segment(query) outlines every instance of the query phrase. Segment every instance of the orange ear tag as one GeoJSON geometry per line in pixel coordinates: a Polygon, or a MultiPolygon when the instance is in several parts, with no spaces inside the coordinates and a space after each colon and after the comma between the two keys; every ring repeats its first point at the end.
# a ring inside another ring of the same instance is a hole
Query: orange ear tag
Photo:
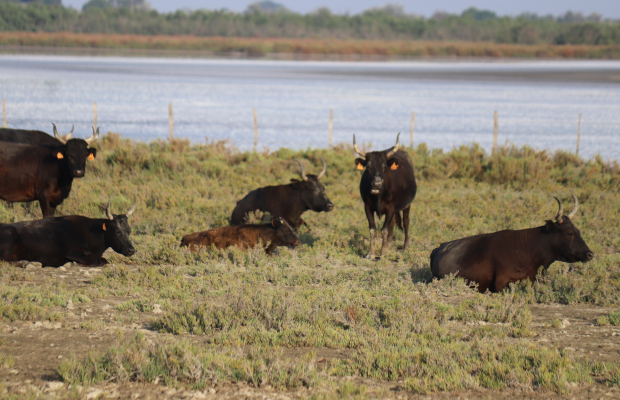
{"type": "Polygon", "coordinates": [[[360,163],[358,164],[357,165],[357,169],[359,170],[363,170],[364,168],[364,166],[360,163]]]}
{"type": "Polygon", "coordinates": [[[105,223],[103,223],[102,228],[105,232],[106,231],[106,227],[105,223]]]}
{"type": "Polygon", "coordinates": [[[64,157],[62,153],[60,152],[57,153],[57,158],[59,159],[63,159],[64,157]]]}
{"type": "Polygon", "coordinates": [[[398,169],[398,165],[395,163],[391,166],[391,170],[396,170],[398,169]]]}
{"type": "Polygon", "coordinates": [[[93,160],[95,159],[94,155],[91,153],[90,153],[87,159],[92,161],[93,160]]]}

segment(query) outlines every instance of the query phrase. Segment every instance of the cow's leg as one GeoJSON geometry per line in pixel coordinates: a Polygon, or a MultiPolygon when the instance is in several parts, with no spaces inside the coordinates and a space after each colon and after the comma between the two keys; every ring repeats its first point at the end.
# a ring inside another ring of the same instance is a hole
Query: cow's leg
{"type": "Polygon", "coordinates": [[[305,226],[308,230],[310,232],[311,230],[309,226],[306,222],[306,221],[301,218],[298,219],[296,226],[297,224],[296,228],[298,229],[305,225],[305,226]]]}
{"type": "Polygon", "coordinates": [[[404,241],[403,250],[405,250],[410,244],[409,229],[409,215],[411,206],[410,205],[403,209],[403,219],[402,217],[403,229],[405,238],[404,241]]]}
{"type": "Polygon", "coordinates": [[[91,255],[89,256],[81,252],[72,252],[66,255],[67,260],[79,263],[86,267],[94,265],[100,265],[100,260],[95,259],[97,258],[91,255]]]}
{"type": "Polygon", "coordinates": [[[384,224],[382,230],[383,245],[382,246],[381,255],[383,255],[386,251],[390,249],[392,244],[393,231],[395,220],[395,213],[392,207],[386,214],[384,224]]]}
{"type": "Polygon", "coordinates": [[[47,198],[43,197],[42,197],[38,199],[41,209],[43,216],[43,218],[54,217],[55,211],[56,211],[56,207],[52,206],[47,198]]]}
{"type": "Polygon", "coordinates": [[[369,251],[366,258],[371,259],[375,259],[375,247],[376,225],[374,213],[371,209],[369,204],[365,204],[365,211],[369,225],[370,235],[370,242],[369,251]]]}

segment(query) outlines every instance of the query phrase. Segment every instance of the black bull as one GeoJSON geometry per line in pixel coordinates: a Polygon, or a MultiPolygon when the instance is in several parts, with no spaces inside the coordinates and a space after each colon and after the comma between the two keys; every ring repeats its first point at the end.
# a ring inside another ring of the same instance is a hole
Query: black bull
{"type": "Polygon", "coordinates": [[[386,215],[382,231],[383,244],[381,254],[391,248],[393,241],[393,230],[395,222],[404,232],[405,237],[403,249],[410,245],[409,228],[409,215],[411,204],[415,197],[417,189],[412,162],[407,152],[399,149],[399,136],[397,136],[396,145],[388,150],[364,153],[358,148],[353,135],[353,143],[355,151],[362,157],[355,160],[358,169],[364,169],[360,183],[360,194],[364,203],[366,216],[368,220],[370,231],[370,246],[367,258],[375,258],[375,237],[376,231],[375,212],[379,217],[386,215]],[[402,210],[402,219],[400,214],[402,210]]]}
{"type": "Polygon", "coordinates": [[[131,232],[128,222],[128,217],[135,211],[136,203],[125,215],[111,215],[109,202],[106,211],[107,219],[96,219],[79,216],[67,216],[0,225],[0,259],[5,261],[14,262],[23,260],[41,263],[45,266],[58,267],[68,262],[76,262],[86,266],[94,266],[105,265],[108,261],[102,257],[105,250],[111,247],[114,251],[129,257],[136,253],[129,237],[131,232]]]}
{"type": "Polygon", "coordinates": [[[43,132],[0,129],[0,140],[10,140],[0,145],[0,199],[10,202],[26,202],[38,200],[44,217],[49,217],[54,215],[56,207],[68,197],[71,190],[73,179],[84,176],[86,159],[94,159],[97,150],[87,146],[96,140],[98,136],[98,130],[88,139],[74,139],[64,140],[58,134],[54,125],[55,139],[43,132]],[[26,143],[11,142],[21,140],[26,143]]]}
{"type": "Polygon", "coordinates": [[[306,174],[302,164],[296,160],[300,167],[301,181],[292,178],[292,184],[265,187],[254,190],[249,193],[241,200],[237,204],[231,215],[231,225],[239,225],[245,223],[247,214],[257,210],[268,212],[274,217],[283,217],[293,228],[298,228],[303,224],[307,225],[301,216],[305,211],[310,210],[317,212],[323,211],[328,212],[333,209],[333,204],[327,196],[324,187],[319,180],[326,173],[326,163],[322,158],[323,170],[318,175],[306,174]]]}
{"type": "Polygon", "coordinates": [[[445,243],[433,250],[430,257],[432,275],[439,279],[451,273],[478,284],[478,290],[483,294],[487,289],[493,292],[500,292],[510,283],[529,278],[533,283],[541,265],[545,271],[555,261],[572,263],[580,261],[586,262],[592,259],[594,255],[582,238],[579,231],[571,221],[579,207],[577,199],[574,195],[575,206],[568,216],[564,216],[561,202],[557,199],[559,207],[555,222],[550,220],[543,226],[522,230],[507,230],[464,238],[445,243]]]}

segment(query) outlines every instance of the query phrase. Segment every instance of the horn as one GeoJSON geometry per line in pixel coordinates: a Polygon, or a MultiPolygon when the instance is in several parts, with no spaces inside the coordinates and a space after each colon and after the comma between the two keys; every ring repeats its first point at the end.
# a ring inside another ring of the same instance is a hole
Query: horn
{"type": "Polygon", "coordinates": [[[112,214],[111,213],[110,209],[111,203],[111,199],[109,195],[109,200],[107,205],[106,208],[106,214],[109,220],[113,220],[114,219],[112,214]]]}
{"type": "Polygon", "coordinates": [[[299,160],[295,159],[292,159],[299,164],[300,168],[300,175],[303,180],[306,181],[308,180],[307,176],[306,176],[304,168],[302,164],[299,160]]]}
{"type": "Polygon", "coordinates": [[[325,161],[322,157],[321,160],[323,165],[323,169],[319,174],[317,177],[317,179],[319,179],[323,177],[326,171],[327,166],[325,161]]]}
{"type": "Polygon", "coordinates": [[[576,214],[576,213],[579,207],[579,203],[575,195],[573,194],[571,194],[574,200],[574,206],[572,210],[567,216],[571,221],[576,214]]]}
{"type": "Polygon", "coordinates": [[[361,156],[365,158],[366,156],[366,154],[359,150],[359,148],[356,143],[355,134],[353,134],[353,146],[355,151],[361,156]]]}
{"type": "Polygon", "coordinates": [[[127,211],[126,216],[128,217],[136,210],[137,206],[137,200],[135,196],[134,197],[134,203],[132,207],[127,211]]]}
{"type": "Polygon", "coordinates": [[[61,142],[62,144],[66,144],[66,140],[62,139],[62,138],[59,134],[57,130],[56,125],[53,123],[52,122],[53,127],[53,131],[55,138],[61,142]]]}
{"type": "Polygon", "coordinates": [[[65,140],[67,140],[67,142],[70,138],[71,139],[74,129],[74,125],[72,125],[72,127],[71,131],[67,134],[65,136],[65,140]]]}
{"type": "Polygon", "coordinates": [[[400,131],[397,136],[396,142],[395,146],[391,149],[389,151],[386,156],[389,158],[391,157],[398,151],[399,147],[399,139],[400,131]]]}
{"type": "Polygon", "coordinates": [[[563,206],[561,202],[557,197],[553,196],[555,198],[559,205],[559,208],[557,213],[555,217],[554,218],[558,221],[556,222],[562,223],[563,221],[562,217],[563,215],[563,206]]]}
{"type": "Polygon", "coordinates": [[[94,127],[92,127],[93,133],[91,137],[85,140],[88,145],[91,145],[94,141],[98,139],[99,135],[99,127],[97,127],[96,133],[94,127]]]}

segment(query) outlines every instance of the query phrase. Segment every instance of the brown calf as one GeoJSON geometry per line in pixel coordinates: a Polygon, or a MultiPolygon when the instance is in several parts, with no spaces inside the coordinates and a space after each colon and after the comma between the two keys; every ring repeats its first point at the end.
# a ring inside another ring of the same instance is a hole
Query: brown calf
{"type": "Polygon", "coordinates": [[[181,246],[188,246],[191,251],[196,251],[196,248],[202,246],[208,247],[213,245],[217,248],[223,249],[232,246],[236,246],[244,250],[256,247],[261,240],[263,244],[269,243],[265,249],[267,254],[271,255],[277,246],[283,246],[295,247],[299,244],[299,240],[287,222],[282,218],[275,218],[271,223],[258,225],[246,224],[235,226],[226,226],[205,231],[192,233],[182,237],[181,246]]]}

